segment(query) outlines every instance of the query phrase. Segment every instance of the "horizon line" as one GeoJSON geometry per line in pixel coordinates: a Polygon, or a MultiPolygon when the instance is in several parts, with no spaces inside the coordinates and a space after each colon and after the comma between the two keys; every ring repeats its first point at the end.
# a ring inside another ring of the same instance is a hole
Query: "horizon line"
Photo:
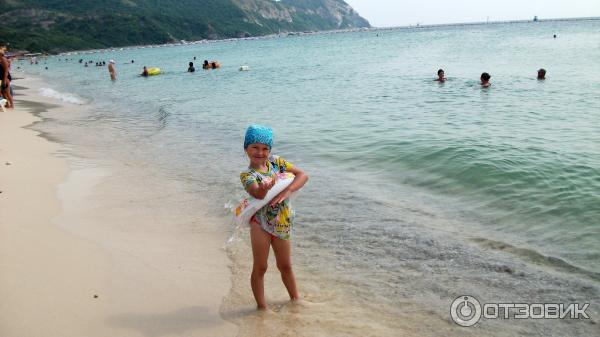
{"type": "Polygon", "coordinates": [[[477,25],[511,23],[519,23],[542,22],[572,21],[600,20],[600,16],[589,16],[587,17],[575,17],[557,18],[537,19],[537,22],[533,19],[518,19],[504,20],[482,21],[463,22],[449,23],[438,23],[424,24],[418,23],[409,25],[389,26],[372,26],[371,29],[391,29],[406,28],[429,27],[452,26],[477,25]]]}

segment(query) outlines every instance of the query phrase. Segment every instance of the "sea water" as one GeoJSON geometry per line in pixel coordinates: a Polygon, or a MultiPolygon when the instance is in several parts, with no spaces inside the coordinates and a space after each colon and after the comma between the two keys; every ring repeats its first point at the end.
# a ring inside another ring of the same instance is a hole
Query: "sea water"
{"type": "Polygon", "coordinates": [[[43,77],[48,85],[41,94],[88,106],[84,113],[55,117],[40,126],[63,141],[93,149],[94,155],[139,165],[140,176],[159,170],[162,176],[185,186],[208,204],[207,212],[222,219],[215,225],[232,235],[225,248],[232,260],[233,288],[223,306],[222,315],[240,325],[241,335],[356,336],[439,335],[599,335],[600,224],[600,20],[409,28],[283,37],[171,46],[118,49],[51,57],[37,65],[16,62],[12,69],[43,77]],[[296,212],[294,259],[300,289],[316,307],[288,308],[280,281],[275,279],[266,285],[277,312],[269,319],[236,309],[253,306],[248,279],[252,262],[247,229],[233,226],[230,211],[245,196],[238,174],[248,165],[242,147],[245,128],[254,122],[274,127],[274,151],[308,173],[310,181],[293,201],[296,212]],[[460,295],[473,295],[483,303],[591,303],[589,320],[485,320],[472,328],[460,328],[450,320],[450,303],[460,295]],[[116,59],[117,81],[111,82],[106,67],[84,66],[77,60],[89,61],[116,59]],[[162,75],[145,78],[139,77],[143,66],[162,68],[162,75]],[[203,59],[221,61],[222,69],[205,71],[200,68],[203,59]],[[478,81],[483,71],[491,73],[491,88],[481,88],[478,81]],[[434,82],[438,68],[444,68],[448,81],[443,83],[434,82]],[[547,68],[547,80],[536,80],[536,70],[547,68]],[[188,61],[195,63],[196,73],[186,73],[188,61]],[[252,70],[237,71],[244,64],[252,70]]]}

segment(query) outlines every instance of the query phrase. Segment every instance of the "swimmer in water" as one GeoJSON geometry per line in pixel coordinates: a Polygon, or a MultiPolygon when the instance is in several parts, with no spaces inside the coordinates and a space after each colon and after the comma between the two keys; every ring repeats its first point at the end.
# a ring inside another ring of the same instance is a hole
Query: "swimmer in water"
{"type": "Polygon", "coordinates": [[[446,82],[445,73],[443,69],[439,69],[437,72],[438,78],[433,81],[437,81],[441,83],[446,82]]]}
{"type": "Polygon", "coordinates": [[[490,87],[491,85],[491,83],[489,81],[491,77],[487,72],[483,72],[485,73],[482,73],[480,78],[481,82],[481,86],[484,88],[490,87]]]}
{"type": "Polygon", "coordinates": [[[540,80],[545,80],[546,70],[544,68],[540,68],[537,73],[538,73],[537,75],[537,79],[540,80]]]}

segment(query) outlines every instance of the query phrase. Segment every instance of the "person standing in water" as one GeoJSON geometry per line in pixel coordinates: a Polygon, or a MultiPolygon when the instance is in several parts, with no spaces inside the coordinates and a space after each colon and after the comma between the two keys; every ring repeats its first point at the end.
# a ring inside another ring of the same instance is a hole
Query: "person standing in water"
{"type": "Polygon", "coordinates": [[[108,69],[112,82],[116,80],[116,76],[115,61],[111,59],[109,62],[108,69]]]}
{"type": "Polygon", "coordinates": [[[189,66],[187,71],[190,72],[195,72],[195,68],[193,62],[189,62],[189,66]]]}
{"type": "Polygon", "coordinates": [[[297,287],[294,273],[292,269],[291,253],[292,247],[290,242],[293,223],[293,214],[289,202],[289,198],[292,193],[302,188],[309,178],[304,172],[283,158],[272,154],[273,133],[271,128],[260,125],[252,125],[247,128],[244,143],[244,148],[249,160],[249,167],[240,174],[241,182],[248,194],[258,199],[264,199],[269,191],[277,183],[277,174],[287,172],[295,174],[293,182],[266,205],[256,212],[250,221],[250,232],[253,257],[253,268],[251,276],[251,286],[258,310],[267,310],[267,305],[264,292],[264,278],[268,265],[268,256],[272,246],[282,280],[292,301],[302,304],[297,287]]]}

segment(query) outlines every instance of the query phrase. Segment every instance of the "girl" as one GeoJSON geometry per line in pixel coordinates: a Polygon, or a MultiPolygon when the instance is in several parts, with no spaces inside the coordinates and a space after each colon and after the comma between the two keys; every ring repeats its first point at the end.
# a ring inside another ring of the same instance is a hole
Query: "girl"
{"type": "Polygon", "coordinates": [[[300,300],[291,263],[291,246],[290,239],[293,217],[288,198],[290,194],[300,189],[307,182],[308,177],[304,172],[282,158],[271,154],[271,150],[273,138],[272,130],[268,127],[259,125],[251,125],[246,131],[244,147],[250,162],[248,169],[240,174],[241,181],[247,192],[252,196],[258,199],[264,199],[270,189],[276,184],[276,173],[290,172],[295,175],[293,182],[253,216],[250,222],[250,231],[253,256],[253,268],[251,276],[251,287],[259,310],[266,310],[267,306],[264,294],[264,278],[268,265],[268,257],[271,245],[276,258],[277,266],[281,274],[282,280],[292,301],[300,300]]]}

